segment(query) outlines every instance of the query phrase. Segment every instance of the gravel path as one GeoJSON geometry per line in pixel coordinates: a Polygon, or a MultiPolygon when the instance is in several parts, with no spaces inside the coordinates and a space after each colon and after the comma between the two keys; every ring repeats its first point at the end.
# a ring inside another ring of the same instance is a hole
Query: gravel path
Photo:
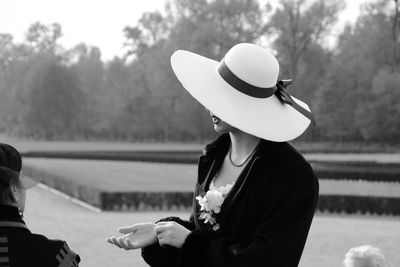
{"type": "MultiPolygon", "coordinates": [[[[140,251],[131,251],[127,252],[111,245],[104,241],[105,237],[112,235],[118,235],[116,229],[121,226],[132,224],[142,221],[153,221],[158,218],[170,215],[166,213],[148,213],[144,212],[140,213],[104,212],[99,213],[88,210],[40,188],[36,187],[28,191],[25,219],[31,231],[44,234],[50,238],[61,239],[66,240],[71,248],[80,255],[82,259],[81,266],[87,267],[126,266],[147,266],[140,256],[140,251]]],[[[186,213],[180,216],[187,217],[186,213]]]]}
{"type": "MultiPolygon", "coordinates": [[[[133,213],[111,212],[94,212],[72,203],[41,188],[36,187],[31,189],[28,194],[25,218],[28,225],[32,231],[45,234],[50,238],[57,238],[67,240],[71,248],[78,252],[82,258],[81,266],[90,267],[125,266],[147,266],[141,258],[139,251],[125,251],[112,246],[103,241],[106,236],[117,234],[115,229],[122,225],[131,224],[142,221],[152,221],[172,214],[164,212],[141,212],[133,213]]],[[[346,251],[351,247],[363,244],[369,244],[377,246],[383,249],[392,266],[400,266],[400,217],[394,217],[331,215],[318,214],[314,220],[300,265],[300,267],[339,267],[346,251]]],[[[184,218],[188,218],[188,213],[184,212],[178,213],[173,213],[184,218]]]]}

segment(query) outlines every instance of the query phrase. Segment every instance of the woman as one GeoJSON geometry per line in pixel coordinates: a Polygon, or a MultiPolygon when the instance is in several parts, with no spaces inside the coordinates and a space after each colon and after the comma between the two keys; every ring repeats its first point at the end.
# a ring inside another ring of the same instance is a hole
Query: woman
{"type": "Polygon", "coordinates": [[[25,190],[37,184],[38,180],[21,174],[22,162],[21,156],[15,148],[7,144],[0,144],[0,266],[24,267],[29,266],[55,266],[76,267],[80,261],[79,256],[70,250],[66,242],[61,240],[49,240],[45,236],[31,233],[27,227],[23,219],[23,215],[25,207],[26,194],[25,190]]]}
{"type": "Polygon", "coordinates": [[[303,250],[316,205],[318,193],[318,182],[310,166],[298,152],[285,141],[291,140],[302,134],[314,119],[307,105],[291,96],[285,91],[288,81],[277,81],[280,66],[274,56],[267,50],[256,45],[243,43],[237,45],[230,49],[222,61],[218,62],[187,51],[176,51],[171,58],[172,68],[185,89],[196,99],[209,110],[215,130],[222,135],[215,141],[206,147],[204,155],[199,160],[199,168],[192,213],[189,222],[175,217],[165,218],[156,223],[144,223],[121,228],[120,232],[128,235],[117,238],[111,236],[107,241],[125,249],[143,248],[142,255],[146,262],[153,266],[297,266],[303,250]]]}

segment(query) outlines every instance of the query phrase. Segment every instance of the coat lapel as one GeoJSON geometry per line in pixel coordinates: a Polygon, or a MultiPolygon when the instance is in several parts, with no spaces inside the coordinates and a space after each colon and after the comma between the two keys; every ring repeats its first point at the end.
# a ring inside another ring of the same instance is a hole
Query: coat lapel
{"type": "Polygon", "coordinates": [[[230,139],[229,135],[225,134],[220,136],[217,140],[207,146],[203,152],[204,154],[199,158],[198,169],[198,176],[195,194],[194,195],[194,203],[192,212],[194,216],[194,221],[197,229],[202,228],[198,218],[199,214],[199,207],[198,202],[195,198],[199,196],[203,197],[206,193],[208,189],[210,183],[213,178],[221,165],[226,153],[229,146],[230,139]]]}
{"type": "Polygon", "coordinates": [[[205,148],[204,155],[200,157],[199,161],[198,178],[198,183],[201,188],[207,192],[209,184],[221,165],[228,150],[230,141],[230,138],[228,134],[222,134],[217,140],[210,144],[205,148]]]}
{"type": "Polygon", "coordinates": [[[217,222],[223,223],[232,210],[235,202],[250,182],[250,180],[254,179],[255,175],[256,166],[260,160],[259,157],[255,157],[254,159],[250,161],[248,165],[244,168],[231,190],[226,197],[221,207],[221,212],[217,216],[217,222]]]}
{"type": "Polygon", "coordinates": [[[243,170],[239,176],[235,184],[230,191],[224,201],[221,207],[221,212],[217,216],[217,221],[223,224],[228,217],[234,209],[235,203],[239,197],[251,183],[255,179],[262,179],[269,176],[268,174],[270,170],[273,170],[276,160],[279,155],[279,149],[280,143],[270,142],[272,141],[261,140],[259,146],[258,144],[257,150],[252,159],[248,164],[243,170]],[[259,166],[263,163],[268,165],[266,166],[259,166]],[[259,177],[260,172],[262,173],[262,177],[259,177]]]}

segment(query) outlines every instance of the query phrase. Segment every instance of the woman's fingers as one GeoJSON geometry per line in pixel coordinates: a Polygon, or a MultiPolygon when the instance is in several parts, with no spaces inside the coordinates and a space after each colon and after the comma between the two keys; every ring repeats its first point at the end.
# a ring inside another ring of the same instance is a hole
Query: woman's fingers
{"type": "Polygon", "coordinates": [[[131,249],[127,243],[126,242],[127,239],[123,237],[119,237],[121,238],[118,238],[118,240],[122,248],[125,248],[123,249],[127,250],[131,249]]]}
{"type": "Polygon", "coordinates": [[[141,247],[139,243],[137,242],[133,242],[125,235],[126,236],[118,237],[119,238],[112,236],[114,237],[107,237],[105,240],[105,241],[118,247],[127,250],[137,249],[141,247]]]}
{"type": "Polygon", "coordinates": [[[127,250],[141,248],[157,242],[162,246],[169,245],[174,245],[175,240],[179,231],[177,224],[173,222],[161,222],[157,224],[151,223],[140,223],[129,226],[118,228],[119,232],[126,235],[119,237],[110,237],[106,238],[106,242],[113,244],[120,248],[127,250]]]}
{"type": "Polygon", "coordinates": [[[136,225],[134,225],[123,227],[118,228],[118,232],[122,234],[126,234],[133,233],[137,230],[138,226],[139,225],[134,224],[136,225]]]}
{"type": "Polygon", "coordinates": [[[110,238],[112,243],[120,248],[122,248],[121,245],[116,237],[112,237],[110,238]]]}
{"type": "Polygon", "coordinates": [[[158,241],[161,246],[169,245],[174,247],[181,248],[183,245],[187,237],[190,233],[190,230],[189,230],[183,226],[175,222],[164,222],[162,223],[158,223],[155,228],[154,230],[157,236],[158,241]]]}
{"type": "Polygon", "coordinates": [[[167,230],[165,224],[161,225],[161,222],[159,225],[158,223],[154,230],[157,236],[158,241],[159,245],[163,247],[167,245],[168,245],[167,230]]]}
{"type": "Polygon", "coordinates": [[[155,226],[154,230],[157,235],[159,235],[161,233],[166,231],[167,229],[167,225],[164,223],[159,223],[155,226]]]}
{"type": "Polygon", "coordinates": [[[140,232],[153,231],[155,224],[151,222],[146,222],[144,223],[138,223],[130,226],[120,227],[118,230],[119,232],[123,234],[127,234],[131,233],[140,232]]]}
{"type": "Polygon", "coordinates": [[[164,246],[168,245],[166,238],[162,237],[161,237],[157,240],[159,241],[159,245],[162,247],[166,247],[164,246]]]}

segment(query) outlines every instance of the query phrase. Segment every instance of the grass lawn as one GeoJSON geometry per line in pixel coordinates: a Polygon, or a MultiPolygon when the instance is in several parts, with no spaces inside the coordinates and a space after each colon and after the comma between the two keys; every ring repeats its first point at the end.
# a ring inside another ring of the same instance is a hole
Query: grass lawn
{"type": "Polygon", "coordinates": [[[171,150],[186,151],[201,151],[201,150],[205,144],[191,143],[186,143],[170,142],[166,143],[158,142],[147,142],[139,143],[115,141],[44,141],[26,140],[14,138],[0,137],[0,141],[15,146],[20,152],[29,151],[138,151],[156,150],[167,151],[171,150]]]}
{"type": "Polygon", "coordinates": [[[195,165],[158,163],[108,161],[84,160],[50,159],[37,158],[25,158],[24,165],[40,170],[48,174],[65,179],[80,185],[84,185],[109,192],[145,192],[150,191],[154,192],[163,191],[167,191],[182,192],[193,191],[194,188],[197,169],[195,165]]]}

